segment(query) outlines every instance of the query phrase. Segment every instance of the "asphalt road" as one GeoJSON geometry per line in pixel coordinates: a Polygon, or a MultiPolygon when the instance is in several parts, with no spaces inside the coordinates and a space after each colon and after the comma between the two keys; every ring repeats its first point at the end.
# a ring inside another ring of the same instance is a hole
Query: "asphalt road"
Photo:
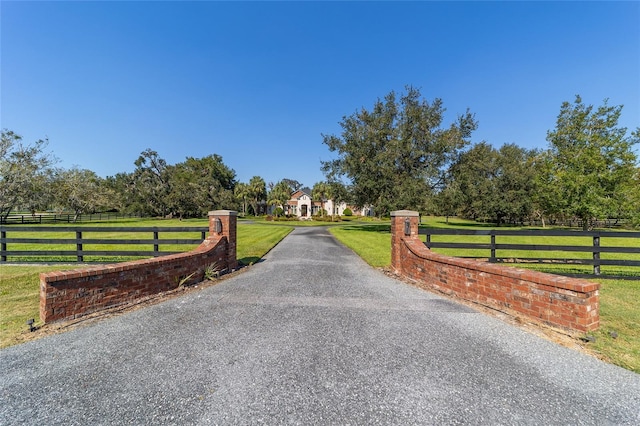
{"type": "Polygon", "coordinates": [[[640,376],[547,341],[471,309],[387,277],[341,246],[323,228],[299,228],[282,241],[261,263],[217,285],[98,323],[0,351],[0,425],[233,424],[371,425],[450,424],[640,424],[640,376]]]}

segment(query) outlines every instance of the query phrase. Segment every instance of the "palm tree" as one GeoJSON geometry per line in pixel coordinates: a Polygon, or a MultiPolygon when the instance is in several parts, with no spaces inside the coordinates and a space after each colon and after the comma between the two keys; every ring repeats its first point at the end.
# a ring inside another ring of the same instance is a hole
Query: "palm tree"
{"type": "Polygon", "coordinates": [[[324,206],[325,208],[325,203],[330,196],[331,189],[329,185],[325,182],[319,182],[314,185],[312,191],[312,199],[319,199],[321,203],[322,215],[324,217],[326,212],[324,206]]]}
{"type": "Polygon", "coordinates": [[[248,190],[249,192],[248,196],[251,200],[251,204],[254,210],[254,213],[257,217],[260,213],[259,208],[259,203],[264,200],[265,200],[267,195],[266,186],[264,179],[258,176],[255,176],[250,179],[248,186],[248,190]]]}
{"type": "Polygon", "coordinates": [[[271,190],[268,195],[268,204],[274,206],[283,208],[285,203],[288,201],[291,195],[290,191],[290,187],[284,181],[280,181],[271,190]]]}
{"type": "Polygon", "coordinates": [[[242,202],[243,210],[243,216],[245,216],[246,212],[247,198],[249,197],[250,193],[249,189],[249,185],[241,182],[236,184],[234,190],[234,194],[238,200],[242,202]]]}

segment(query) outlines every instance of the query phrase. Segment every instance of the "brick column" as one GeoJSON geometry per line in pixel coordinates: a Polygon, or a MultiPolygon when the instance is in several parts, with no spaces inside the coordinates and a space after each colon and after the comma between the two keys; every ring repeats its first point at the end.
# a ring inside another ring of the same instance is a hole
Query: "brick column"
{"type": "Polygon", "coordinates": [[[227,240],[227,267],[229,271],[236,269],[238,264],[237,259],[237,212],[229,210],[217,210],[208,212],[209,220],[209,233],[210,237],[225,237],[227,240]]]}
{"type": "Polygon", "coordinates": [[[402,268],[401,255],[402,251],[401,244],[403,239],[408,238],[418,238],[418,229],[419,213],[415,211],[405,210],[401,210],[391,212],[391,263],[392,267],[397,274],[402,274],[402,268]],[[409,235],[405,235],[405,221],[409,220],[409,235]]]}

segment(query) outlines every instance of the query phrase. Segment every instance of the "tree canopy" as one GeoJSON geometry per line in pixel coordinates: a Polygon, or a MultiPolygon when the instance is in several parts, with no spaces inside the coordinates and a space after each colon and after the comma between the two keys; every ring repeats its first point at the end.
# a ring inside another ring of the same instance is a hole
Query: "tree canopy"
{"type": "MultiPolygon", "coordinates": [[[[445,123],[443,102],[439,99],[427,102],[418,90],[410,86],[399,96],[393,91],[375,102],[370,109],[363,108],[342,119],[340,135],[323,135],[323,142],[336,157],[320,163],[327,180],[314,184],[310,195],[326,209],[326,200],[358,207],[372,207],[380,217],[393,210],[408,209],[447,216],[460,215],[474,219],[514,223],[535,220],[581,224],[587,229],[603,219],[621,219],[640,226],[640,168],[635,146],[640,143],[640,127],[628,134],[627,128],[618,125],[623,106],[610,106],[606,99],[601,106],[586,105],[578,95],[574,101],[562,103],[554,128],[547,133],[548,148],[544,150],[528,150],[509,142],[498,149],[485,141],[471,145],[471,135],[478,125],[469,110],[450,123],[445,123]]],[[[290,177],[267,185],[262,177],[254,176],[246,183],[236,181],[235,171],[225,164],[221,156],[213,154],[200,158],[188,157],[178,164],[169,164],[154,150],[146,148],[134,162],[135,168],[131,173],[123,172],[103,179],[90,170],[54,168],[56,158],[46,151],[47,139],[25,145],[20,135],[5,129],[0,140],[0,218],[6,218],[11,211],[72,210],[77,214],[109,210],[153,216],[199,217],[214,209],[234,209],[257,215],[265,214],[267,205],[283,208],[291,194],[303,185],[290,177]]]]}
{"type": "Polygon", "coordinates": [[[110,205],[110,200],[114,198],[114,192],[104,184],[102,180],[93,171],[74,167],[68,170],[59,170],[56,174],[53,185],[54,197],[56,206],[63,210],[67,209],[74,212],[74,222],[80,214],[109,209],[110,205]]]}
{"type": "Polygon", "coordinates": [[[640,142],[640,130],[636,130],[629,135],[626,128],[617,126],[622,106],[608,106],[606,99],[600,107],[584,104],[578,95],[573,103],[565,102],[561,105],[555,128],[547,133],[548,150],[527,150],[512,144],[506,144],[498,150],[483,141],[462,153],[450,169],[446,185],[435,197],[436,213],[450,215],[459,213],[469,218],[491,220],[499,224],[504,221],[513,222],[539,218],[544,226],[546,221],[580,222],[585,229],[593,226],[598,219],[625,219],[640,221],[640,190],[637,157],[632,147],[640,142]]]}
{"type": "Polygon", "coordinates": [[[288,201],[291,195],[291,189],[288,183],[283,181],[280,181],[272,187],[267,196],[267,203],[271,206],[275,207],[277,212],[277,208],[283,208],[285,203],[288,201]]]}
{"type": "Polygon", "coordinates": [[[609,106],[606,99],[598,108],[583,103],[580,96],[576,96],[574,103],[564,102],[558,116],[555,129],[548,132],[547,139],[550,145],[548,159],[551,163],[546,169],[549,174],[546,180],[549,184],[555,186],[558,194],[556,209],[565,216],[574,216],[582,221],[584,227],[588,229],[597,218],[617,217],[621,215],[629,217],[632,213],[625,208],[628,199],[632,198],[638,190],[634,183],[637,159],[632,147],[640,142],[640,127],[628,137],[626,128],[617,126],[623,106],[609,106]]]}
{"type": "Polygon", "coordinates": [[[346,178],[351,182],[351,195],[356,206],[374,205],[379,215],[386,215],[392,210],[402,208],[421,209],[429,195],[443,184],[448,166],[456,159],[460,151],[470,143],[471,134],[477,126],[474,116],[468,111],[458,117],[455,122],[447,126],[443,125],[445,108],[440,98],[430,102],[422,98],[419,89],[407,86],[405,94],[401,94],[398,101],[396,94],[392,91],[383,100],[377,99],[370,111],[364,108],[346,117],[339,123],[342,128],[341,136],[323,135],[323,141],[331,151],[337,153],[338,158],[322,163],[322,168],[330,181],[346,178]]]}
{"type": "Polygon", "coordinates": [[[23,144],[21,136],[4,128],[1,133],[0,144],[0,217],[6,218],[12,210],[18,207],[27,208],[33,212],[37,209],[45,207],[50,200],[50,193],[47,187],[52,175],[52,165],[57,161],[52,154],[45,152],[48,142],[47,140],[39,140],[32,144],[23,144]]]}
{"type": "Polygon", "coordinates": [[[226,208],[236,204],[234,195],[235,179],[235,172],[224,164],[221,156],[214,154],[200,158],[187,157],[185,161],[169,168],[170,189],[168,197],[168,202],[171,211],[181,217],[199,217],[205,215],[210,210],[226,208]]]}

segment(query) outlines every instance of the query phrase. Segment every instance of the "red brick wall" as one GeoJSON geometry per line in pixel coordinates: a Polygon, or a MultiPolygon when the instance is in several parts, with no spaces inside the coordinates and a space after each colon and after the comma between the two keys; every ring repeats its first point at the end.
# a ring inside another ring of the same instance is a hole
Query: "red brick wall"
{"type": "Polygon", "coordinates": [[[205,268],[215,262],[220,270],[224,268],[233,269],[237,266],[236,253],[236,212],[224,211],[210,212],[210,224],[217,218],[223,222],[221,234],[213,232],[210,225],[210,236],[193,251],[160,257],[100,266],[85,269],[44,273],[40,274],[40,318],[45,323],[76,318],[98,311],[132,302],[140,298],[177,288],[181,280],[192,276],[182,284],[192,284],[203,280],[205,268]]]}
{"type": "Polygon", "coordinates": [[[397,274],[419,281],[436,290],[513,314],[520,314],[537,321],[561,328],[583,332],[597,329],[599,325],[599,284],[582,280],[466,259],[449,257],[435,253],[428,249],[417,236],[417,216],[415,221],[410,217],[412,230],[409,236],[404,236],[404,221],[407,216],[405,211],[392,213],[392,259],[392,265],[397,274]]]}

